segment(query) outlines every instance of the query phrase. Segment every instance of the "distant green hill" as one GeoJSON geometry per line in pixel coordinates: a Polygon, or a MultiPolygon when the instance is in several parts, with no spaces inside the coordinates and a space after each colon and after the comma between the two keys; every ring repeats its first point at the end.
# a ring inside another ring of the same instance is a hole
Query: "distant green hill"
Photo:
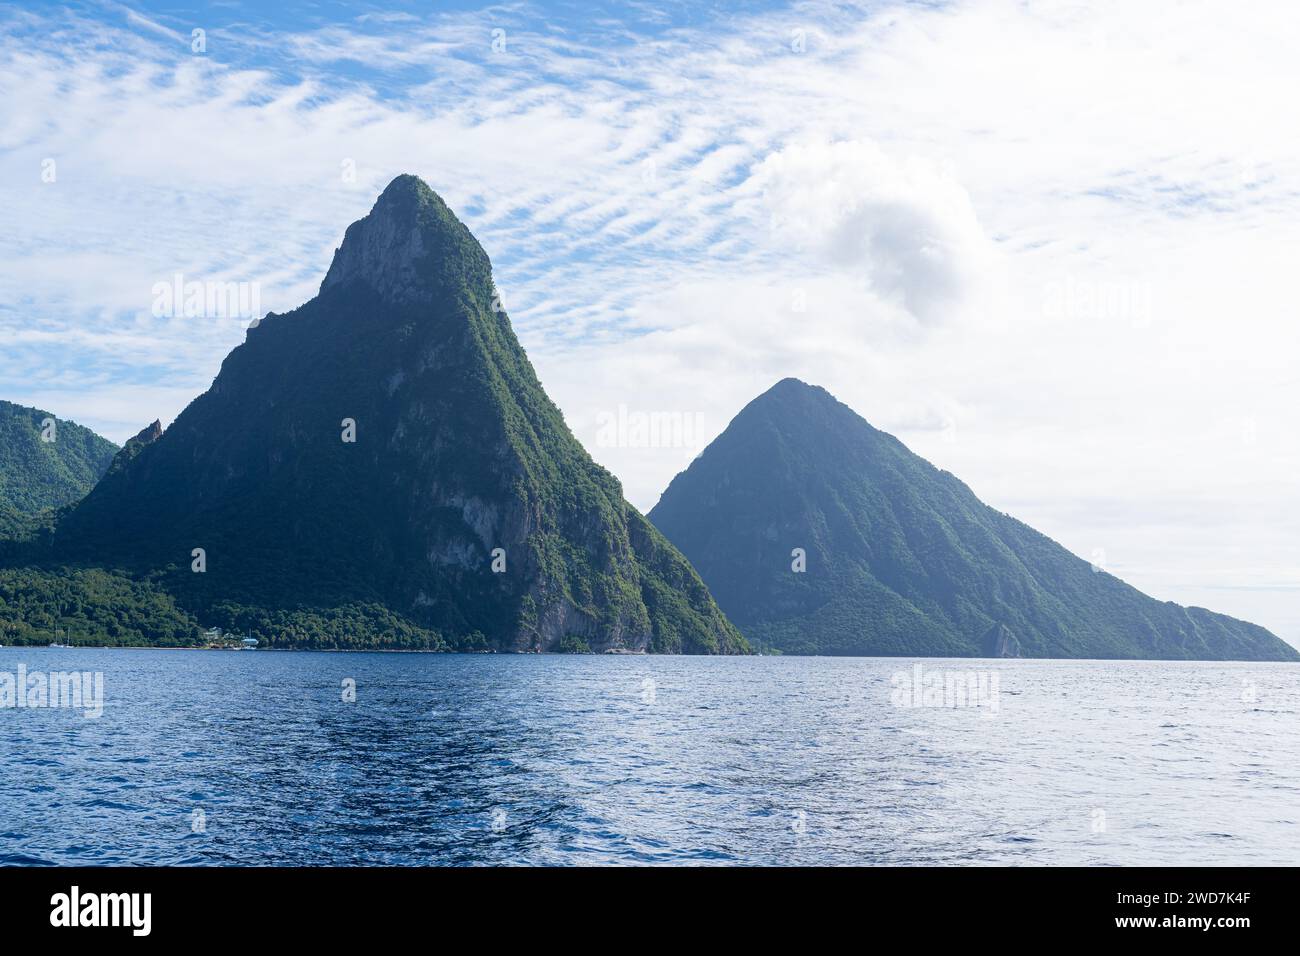
{"type": "Polygon", "coordinates": [[[117,446],[86,428],[70,421],[58,419],[48,412],[0,400],[0,534],[4,534],[17,514],[26,515],[74,503],[85,496],[108,468],[117,450],[117,446]]]}
{"type": "Polygon", "coordinates": [[[1191,659],[1297,660],[1300,654],[1264,628],[1205,610],[1157,601],[1076,556],[1028,526],[983,504],[964,483],[909,451],[899,440],[874,428],[823,389],[787,378],[747,405],[713,443],[672,482],[648,517],[692,562],[722,608],[753,643],[785,652],[819,654],[1191,659]],[[795,572],[794,548],[805,552],[805,571],[795,572]]]}

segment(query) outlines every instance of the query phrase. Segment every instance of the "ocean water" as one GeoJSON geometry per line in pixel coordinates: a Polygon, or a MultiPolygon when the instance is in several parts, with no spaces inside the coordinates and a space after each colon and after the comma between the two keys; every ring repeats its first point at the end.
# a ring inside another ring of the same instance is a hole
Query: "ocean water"
{"type": "Polygon", "coordinates": [[[0,863],[7,864],[1286,864],[1300,864],[1300,667],[1278,664],[774,658],[733,659],[3,648],[0,672],[98,671],[105,675],[103,716],[91,720],[75,709],[0,708],[0,863]],[[919,663],[922,680],[956,674],[974,694],[910,693],[919,663]]]}

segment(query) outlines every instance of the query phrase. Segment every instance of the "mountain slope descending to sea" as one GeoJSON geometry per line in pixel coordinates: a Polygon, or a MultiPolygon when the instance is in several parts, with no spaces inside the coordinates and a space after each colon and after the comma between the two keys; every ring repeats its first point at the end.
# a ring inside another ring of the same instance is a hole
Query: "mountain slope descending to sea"
{"type": "Polygon", "coordinates": [[[788,653],[1007,657],[1298,660],[1299,653],[1266,629],[1210,611],[1157,601],[1084,561],[1030,527],[983,504],[964,483],[909,451],[898,439],[876,429],[821,388],[786,378],[747,405],[691,465],[674,479],[648,517],[691,560],[725,612],[755,645],[788,653]]]}

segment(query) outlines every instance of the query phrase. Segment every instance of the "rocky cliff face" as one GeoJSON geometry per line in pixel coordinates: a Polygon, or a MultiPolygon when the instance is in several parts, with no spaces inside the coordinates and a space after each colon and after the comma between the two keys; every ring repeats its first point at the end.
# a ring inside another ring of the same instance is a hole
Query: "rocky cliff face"
{"type": "Polygon", "coordinates": [[[123,468],[146,446],[161,438],[163,431],[160,420],[155,420],[126,442],[114,457],[108,469],[108,473],[113,473],[123,468]]]}
{"type": "Polygon", "coordinates": [[[491,273],[487,254],[438,197],[414,176],[396,178],[379,198],[369,216],[349,226],[321,286],[321,295],[356,284],[365,285],[389,305],[418,306],[440,296],[470,289],[491,273]]]}
{"type": "Polygon", "coordinates": [[[1002,624],[995,624],[985,634],[980,644],[985,656],[993,658],[1017,658],[1021,657],[1019,643],[1009,628],[1002,624]]]}
{"type": "Polygon", "coordinates": [[[684,558],[623,499],[619,482],[590,459],[543,391],[503,311],[495,310],[490,264],[480,245],[433,191],[416,177],[402,176],[389,185],[366,218],[350,226],[316,298],[290,314],[268,315],[226,359],[210,390],[195,400],[158,439],[140,444],[58,528],[57,547],[62,554],[166,574],[169,587],[213,624],[251,608],[323,608],[378,604],[437,633],[451,645],[541,652],[563,646],[677,652],[738,652],[746,647],[684,558]],[[193,549],[203,549],[205,571],[190,571],[193,549]]]}

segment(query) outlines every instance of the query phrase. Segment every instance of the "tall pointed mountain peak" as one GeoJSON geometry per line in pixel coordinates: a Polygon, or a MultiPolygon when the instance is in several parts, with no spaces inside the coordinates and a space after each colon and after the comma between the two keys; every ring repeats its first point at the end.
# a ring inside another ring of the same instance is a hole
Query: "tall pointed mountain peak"
{"type": "Polygon", "coordinates": [[[388,302],[402,305],[423,304],[442,295],[468,289],[481,294],[491,287],[491,267],[487,255],[470,232],[432,188],[415,175],[403,174],[394,179],[384,190],[367,216],[349,226],[321,286],[321,294],[358,285],[366,287],[388,302]]]}
{"type": "Polygon", "coordinates": [[[745,405],[718,440],[726,447],[760,461],[774,455],[818,460],[831,453],[847,433],[862,435],[866,446],[887,453],[899,442],[891,436],[875,428],[824,388],[788,376],[779,381],[745,405]]]}
{"type": "Polygon", "coordinates": [[[792,377],[788,377],[779,381],[751,401],[743,411],[762,409],[770,410],[781,408],[796,412],[820,407],[824,409],[836,409],[851,413],[851,410],[823,388],[792,377]]]}
{"type": "Polygon", "coordinates": [[[964,483],[911,452],[899,440],[875,428],[824,390],[787,378],[748,404],[729,425],[670,485],[648,517],[690,560],[721,607],[752,643],[789,653],[1021,657],[1297,660],[1300,654],[1263,628],[1206,610],[1157,601],[1098,569],[1017,520],[982,503],[964,483]]]}
{"type": "Polygon", "coordinates": [[[745,652],[746,642],[720,611],[688,562],[623,497],[618,480],[592,460],[545,393],[504,312],[493,308],[490,264],[481,247],[431,188],[411,175],[392,182],[366,217],[350,226],[318,296],[286,315],[271,317],[227,356],[210,390],[190,403],[158,441],[129,443],[118,464],[57,526],[50,547],[62,558],[138,572],[206,625],[239,630],[273,646],[306,642],[327,646],[441,647],[467,650],[745,652]],[[203,571],[190,563],[201,548],[203,571]]]}
{"type": "Polygon", "coordinates": [[[829,393],[817,386],[812,385],[794,377],[786,377],[776,383],[759,397],[759,399],[802,393],[819,393],[829,397],[829,393]]]}

